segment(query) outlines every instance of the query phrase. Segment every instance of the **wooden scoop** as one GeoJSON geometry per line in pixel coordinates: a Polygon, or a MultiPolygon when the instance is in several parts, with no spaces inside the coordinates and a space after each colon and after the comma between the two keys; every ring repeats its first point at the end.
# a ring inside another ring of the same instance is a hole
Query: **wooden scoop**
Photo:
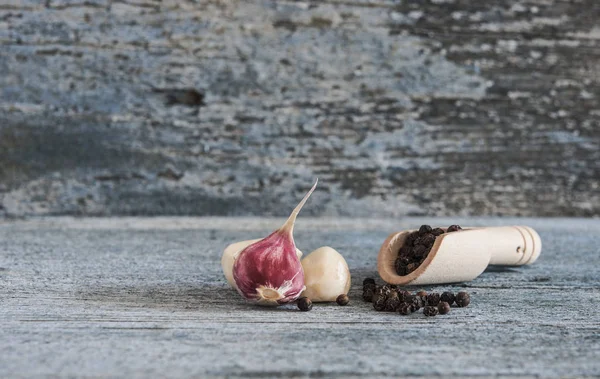
{"type": "Polygon", "coordinates": [[[405,276],[397,275],[395,268],[395,261],[402,246],[407,236],[415,230],[409,230],[392,233],[384,242],[379,252],[378,259],[378,271],[382,279],[387,283],[399,285],[418,285],[460,282],[473,280],[478,276],[490,265],[522,266],[536,261],[541,252],[541,240],[537,232],[530,227],[522,226],[508,226],[506,227],[469,228],[458,231],[443,234],[437,237],[427,257],[416,270],[405,276]]]}

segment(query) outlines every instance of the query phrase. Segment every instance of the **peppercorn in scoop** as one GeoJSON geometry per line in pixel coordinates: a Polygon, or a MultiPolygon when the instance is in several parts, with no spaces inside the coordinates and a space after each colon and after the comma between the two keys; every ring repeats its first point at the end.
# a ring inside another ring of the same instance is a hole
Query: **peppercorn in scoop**
{"type": "Polygon", "coordinates": [[[408,235],[403,245],[399,250],[395,263],[395,268],[398,275],[405,276],[416,270],[420,266],[430,253],[437,237],[443,234],[463,230],[459,225],[452,225],[445,230],[438,228],[433,229],[430,225],[422,225],[418,231],[413,232],[408,235]]]}

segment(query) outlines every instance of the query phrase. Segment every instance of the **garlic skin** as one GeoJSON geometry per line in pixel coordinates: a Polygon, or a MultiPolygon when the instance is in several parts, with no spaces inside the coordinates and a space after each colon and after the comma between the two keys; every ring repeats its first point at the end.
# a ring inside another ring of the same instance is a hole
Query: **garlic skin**
{"type": "MultiPolygon", "coordinates": [[[[251,240],[246,240],[233,243],[227,246],[224,251],[222,256],[221,263],[224,275],[227,281],[231,287],[237,290],[237,286],[233,277],[234,255],[250,245],[261,240],[262,239],[253,239],[251,240]]],[[[303,254],[300,250],[296,248],[296,253],[299,260],[303,254]]]]}
{"type": "Polygon", "coordinates": [[[298,214],[317,186],[318,179],[313,186],[296,207],[282,227],[263,239],[252,244],[234,254],[233,277],[239,293],[248,300],[254,301],[261,305],[275,306],[295,301],[305,289],[303,268],[297,255],[293,234],[294,223],[298,214]]]}
{"type": "Polygon", "coordinates": [[[314,302],[330,302],[335,301],[340,294],[347,294],[350,288],[351,282],[350,272],[347,263],[341,254],[334,249],[328,246],[324,246],[315,250],[306,256],[301,262],[303,266],[306,290],[301,295],[309,298],[314,302]]]}

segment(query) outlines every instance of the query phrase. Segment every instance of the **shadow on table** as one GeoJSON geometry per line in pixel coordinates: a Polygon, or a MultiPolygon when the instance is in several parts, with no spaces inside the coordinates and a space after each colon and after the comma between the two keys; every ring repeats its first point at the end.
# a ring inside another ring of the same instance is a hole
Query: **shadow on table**
{"type": "Polygon", "coordinates": [[[121,308],[147,308],[179,311],[204,309],[208,308],[232,311],[242,309],[246,312],[298,312],[295,302],[277,307],[262,307],[243,300],[238,293],[227,285],[201,285],[197,286],[185,284],[178,285],[146,285],[138,287],[113,287],[105,286],[80,288],[76,293],[76,299],[102,306],[121,308]]]}
{"type": "MultiPolygon", "coordinates": [[[[209,307],[224,308],[233,310],[243,308],[250,312],[254,310],[278,312],[285,311],[297,311],[296,305],[292,304],[280,307],[259,307],[243,300],[238,293],[225,282],[207,283],[178,281],[171,283],[137,283],[133,285],[89,285],[79,286],[75,294],[75,298],[81,301],[111,306],[131,308],[155,308],[177,310],[192,310],[209,307]]],[[[351,270],[352,283],[349,295],[352,299],[362,299],[362,282],[367,277],[374,278],[379,285],[384,284],[375,270],[363,268],[351,270]]],[[[489,273],[502,272],[518,272],[513,268],[498,266],[491,266],[485,271],[489,273]]],[[[430,290],[439,286],[419,286],[419,289],[430,290]]],[[[446,286],[455,287],[467,286],[462,283],[454,283],[446,286]]]]}
{"type": "Polygon", "coordinates": [[[76,298],[82,301],[110,304],[121,306],[141,308],[148,307],[152,308],[193,309],[219,304],[234,303],[240,302],[239,293],[225,284],[199,284],[193,283],[154,284],[150,283],[136,286],[110,286],[104,285],[79,287],[75,294],[76,298]]]}
{"type": "MultiPolygon", "coordinates": [[[[208,307],[217,307],[235,309],[243,307],[251,311],[255,309],[263,311],[268,310],[275,312],[288,311],[297,311],[295,304],[279,307],[258,307],[243,300],[238,293],[225,282],[208,283],[178,281],[171,283],[138,283],[126,285],[91,284],[78,287],[75,293],[75,298],[81,301],[112,306],[131,308],[156,308],[178,310],[191,310],[208,307]]],[[[379,279],[376,271],[364,269],[352,270],[352,291],[358,295],[362,290],[362,282],[365,277],[371,277],[379,279]]]]}
{"type": "Polygon", "coordinates": [[[523,270],[519,267],[507,266],[495,265],[491,265],[486,268],[484,272],[487,273],[497,273],[495,272],[502,273],[517,273],[522,271],[523,270]]]}

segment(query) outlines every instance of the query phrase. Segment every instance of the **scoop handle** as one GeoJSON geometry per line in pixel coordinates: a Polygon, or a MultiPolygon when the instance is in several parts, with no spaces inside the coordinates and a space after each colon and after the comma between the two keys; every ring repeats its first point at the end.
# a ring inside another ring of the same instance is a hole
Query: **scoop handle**
{"type": "Polygon", "coordinates": [[[507,226],[503,227],[492,227],[484,228],[484,233],[479,236],[483,238],[482,243],[489,252],[491,257],[489,264],[494,265],[520,266],[530,264],[536,261],[540,254],[542,246],[541,239],[537,232],[531,228],[526,226],[507,226]]]}

